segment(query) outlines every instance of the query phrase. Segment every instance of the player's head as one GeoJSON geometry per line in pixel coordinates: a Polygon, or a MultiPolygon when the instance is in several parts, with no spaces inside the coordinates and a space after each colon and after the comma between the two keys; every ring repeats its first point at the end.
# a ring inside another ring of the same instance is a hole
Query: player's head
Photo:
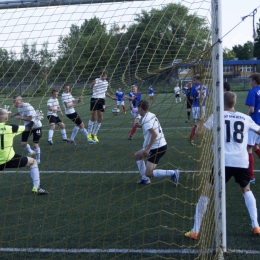
{"type": "Polygon", "coordinates": [[[118,91],[120,91],[121,93],[122,89],[121,86],[120,88],[119,86],[118,91]]]}
{"type": "Polygon", "coordinates": [[[140,100],[142,101],[139,101],[137,105],[138,109],[138,113],[142,116],[146,113],[148,112],[150,106],[148,101],[144,100],[140,100]]]}
{"type": "Polygon", "coordinates": [[[194,85],[199,84],[200,84],[200,74],[199,76],[198,74],[194,76],[193,79],[193,83],[194,85]]]}
{"type": "Polygon", "coordinates": [[[57,98],[58,96],[58,91],[54,89],[52,91],[52,96],[53,98],[57,98]]]}
{"type": "Polygon", "coordinates": [[[135,95],[137,93],[138,87],[136,85],[132,85],[131,88],[132,91],[135,95]]]}
{"type": "Polygon", "coordinates": [[[192,86],[192,82],[188,82],[187,85],[188,88],[191,88],[192,86]]]}
{"type": "Polygon", "coordinates": [[[8,111],[6,109],[0,108],[0,122],[3,123],[7,121],[8,119],[8,111]]]}
{"type": "Polygon", "coordinates": [[[226,109],[230,109],[234,107],[235,107],[236,103],[236,99],[237,97],[235,93],[230,91],[226,91],[228,92],[224,92],[224,108],[226,109]]]}
{"type": "Polygon", "coordinates": [[[230,91],[230,84],[228,82],[224,82],[224,92],[230,91]]]}
{"type": "Polygon", "coordinates": [[[23,101],[21,96],[19,95],[17,95],[13,97],[13,102],[15,107],[18,108],[23,106],[23,101]]]}
{"type": "Polygon", "coordinates": [[[63,92],[68,93],[70,92],[70,88],[68,83],[64,83],[63,88],[62,86],[63,92]]]}
{"type": "Polygon", "coordinates": [[[103,81],[107,79],[108,72],[106,70],[102,70],[100,73],[100,79],[103,80],[103,81]]]}
{"type": "Polygon", "coordinates": [[[250,85],[253,87],[259,86],[260,84],[260,73],[256,72],[254,73],[249,77],[250,81],[250,85]]]}
{"type": "Polygon", "coordinates": [[[150,85],[150,88],[153,88],[153,85],[150,85]]]}

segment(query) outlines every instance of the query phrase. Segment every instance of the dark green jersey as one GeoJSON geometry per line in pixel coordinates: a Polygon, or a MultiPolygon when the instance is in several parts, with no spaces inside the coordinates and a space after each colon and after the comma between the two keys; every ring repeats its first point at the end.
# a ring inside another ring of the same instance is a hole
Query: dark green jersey
{"type": "Polygon", "coordinates": [[[13,140],[16,135],[20,134],[25,130],[25,126],[12,125],[8,125],[4,123],[0,123],[0,165],[3,164],[4,164],[12,159],[15,153],[13,149],[13,140]]]}

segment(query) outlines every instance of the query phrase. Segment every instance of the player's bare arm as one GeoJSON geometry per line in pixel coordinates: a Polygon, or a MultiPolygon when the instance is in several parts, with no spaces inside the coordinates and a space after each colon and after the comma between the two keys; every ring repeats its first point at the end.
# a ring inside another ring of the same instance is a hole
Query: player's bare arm
{"type": "Polygon", "coordinates": [[[32,121],[32,116],[26,117],[24,117],[19,114],[19,115],[14,116],[16,120],[17,120],[30,121],[28,122],[32,121]]]}
{"type": "Polygon", "coordinates": [[[94,80],[90,87],[92,90],[96,84],[96,80],[94,80]]]}
{"type": "Polygon", "coordinates": [[[105,92],[105,95],[111,99],[114,100],[116,100],[116,98],[112,96],[107,92],[105,92]]]}
{"type": "Polygon", "coordinates": [[[250,106],[249,108],[248,115],[251,116],[254,112],[254,107],[250,106]]]}
{"type": "Polygon", "coordinates": [[[48,110],[50,111],[57,112],[61,112],[61,111],[60,107],[56,108],[56,109],[50,106],[48,106],[48,110]]]}

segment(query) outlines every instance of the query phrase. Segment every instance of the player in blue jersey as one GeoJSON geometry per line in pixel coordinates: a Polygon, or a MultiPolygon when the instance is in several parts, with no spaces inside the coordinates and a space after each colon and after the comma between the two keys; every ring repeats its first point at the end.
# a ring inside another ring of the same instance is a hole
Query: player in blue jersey
{"type": "Polygon", "coordinates": [[[154,89],[152,85],[150,85],[149,90],[149,96],[151,101],[155,100],[154,99],[154,89]]]}
{"type": "MultiPolygon", "coordinates": [[[[260,73],[254,73],[249,77],[250,79],[250,84],[252,88],[248,93],[245,104],[249,106],[249,110],[248,114],[253,120],[256,124],[260,125],[260,73]]],[[[250,181],[251,183],[255,183],[254,169],[254,164],[253,149],[259,158],[260,158],[260,151],[259,147],[260,139],[259,135],[258,135],[252,131],[249,131],[248,135],[248,144],[247,148],[249,156],[249,163],[250,181]]]]}
{"type": "Polygon", "coordinates": [[[186,99],[186,95],[188,88],[188,84],[190,83],[186,83],[186,84],[183,88],[182,92],[183,92],[184,99],[186,99]]]}
{"type": "Polygon", "coordinates": [[[137,105],[138,103],[141,99],[141,94],[142,93],[138,92],[138,88],[136,85],[132,85],[131,89],[133,90],[129,93],[129,94],[128,98],[130,103],[130,111],[131,113],[134,117],[134,124],[132,128],[129,136],[129,140],[132,140],[133,138],[133,136],[136,131],[136,124],[139,124],[141,117],[138,113],[138,109],[137,105]]]}
{"type": "Polygon", "coordinates": [[[117,104],[117,108],[120,109],[120,105],[121,105],[124,112],[126,115],[126,110],[124,102],[124,96],[125,94],[123,90],[121,90],[123,89],[119,87],[117,91],[116,92],[117,104]]]}
{"type": "Polygon", "coordinates": [[[193,85],[191,89],[190,97],[193,101],[193,106],[192,110],[193,118],[195,122],[195,124],[193,127],[188,140],[192,146],[193,144],[194,146],[194,139],[193,141],[196,132],[197,124],[199,120],[204,119],[205,115],[205,109],[207,97],[209,96],[209,92],[207,87],[200,82],[200,77],[201,76],[197,75],[193,77],[193,85]]]}

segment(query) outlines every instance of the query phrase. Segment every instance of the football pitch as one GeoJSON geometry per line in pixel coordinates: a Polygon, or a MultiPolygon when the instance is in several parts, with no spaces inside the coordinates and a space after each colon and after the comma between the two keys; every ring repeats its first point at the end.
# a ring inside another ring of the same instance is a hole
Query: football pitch
{"type": "MultiPolygon", "coordinates": [[[[23,99],[37,109],[41,109],[45,115],[43,122],[43,136],[41,140],[41,162],[39,166],[41,174],[41,186],[51,193],[47,196],[32,196],[31,191],[32,185],[28,167],[17,170],[6,170],[0,174],[1,211],[0,215],[1,231],[0,259],[195,259],[199,254],[200,239],[193,241],[185,238],[183,234],[192,228],[195,205],[200,195],[196,181],[198,166],[196,162],[198,155],[197,148],[190,145],[187,140],[193,124],[186,123],[186,107],[183,102],[176,104],[172,93],[157,95],[150,110],[158,116],[168,143],[167,153],[159,162],[158,169],[180,169],[181,173],[178,186],[174,187],[171,178],[152,179],[152,185],[139,186],[135,184],[140,178],[133,154],[142,147],[143,139],[141,129],[137,130],[133,140],[128,140],[128,135],[133,123],[133,118],[129,112],[113,116],[111,112],[116,103],[108,98],[106,102],[107,110],[98,136],[100,144],[88,144],[79,131],[76,138],[77,146],[61,142],[61,136],[58,126],[54,134],[54,145],[47,144],[48,130],[46,115],[46,104],[49,96],[23,99]]],[[[259,259],[260,255],[259,244],[260,238],[252,235],[250,220],[243,197],[237,184],[232,179],[227,185],[227,241],[228,253],[225,259],[259,259]]],[[[76,110],[84,122],[86,129],[89,118],[89,95],[83,99],[83,104],[77,106],[76,110]]],[[[247,92],[238,92],[236,111],[247,113],[247,108],[244,104],[247,92]]],[[[258,181],[259,172],[256,172],[256,183],[251,188],[256,198],[259,209],[260,192],[258,181]]],[[[64,115],[63,117],[69,139],[74,126],[64,115]]],[[[23,154],[19,135],[15,140],[14,148],[17,153],[23,154]]],[[[255,169],[259,170],[260,161],[255,155],[255,169]]],[[[208,228],[209,232],[214,232],[214,218],[208,228]]],[[[213,259],[212,248],[209,248],[209,259],[213,259]]],[[[5,105],[12,105],[12,99],[5,101],[5,105]]],[[[9,123],[19,123],[11,118],[9,123]]],[[[143,99],[149,99],[148,95],[143,95],[143,99]]]]}

